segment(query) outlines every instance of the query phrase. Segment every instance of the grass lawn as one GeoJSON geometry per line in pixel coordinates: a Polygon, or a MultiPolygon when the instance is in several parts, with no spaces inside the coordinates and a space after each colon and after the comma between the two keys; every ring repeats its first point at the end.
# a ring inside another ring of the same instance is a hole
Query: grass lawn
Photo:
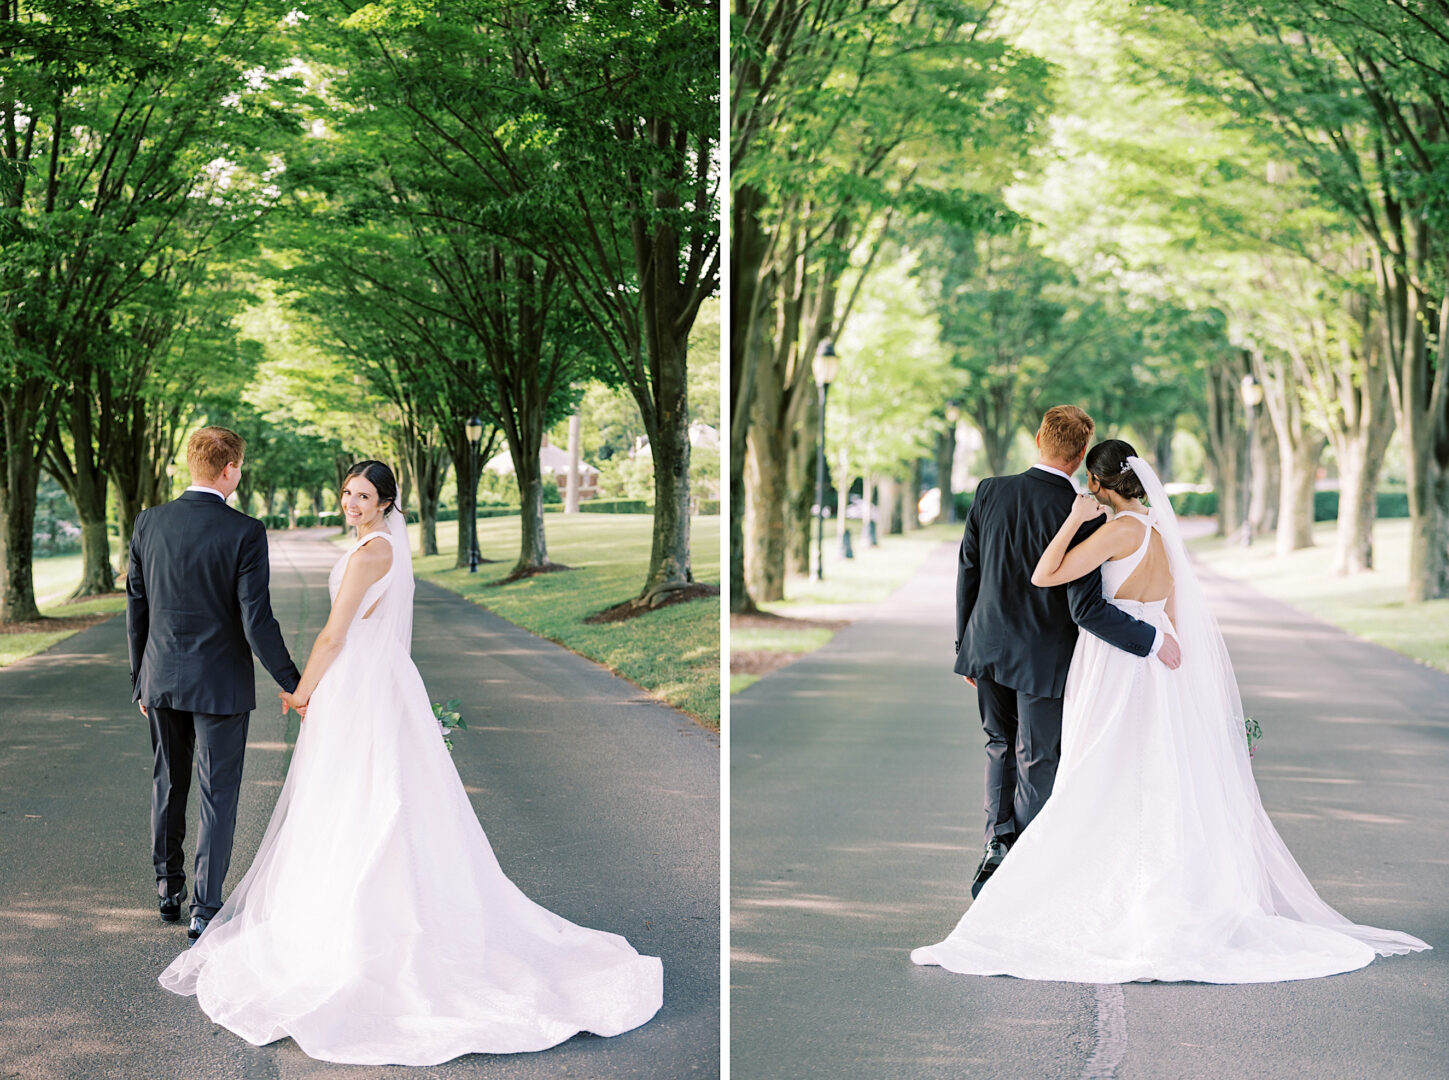
{"type": "MultiPolygon", "coordinates": [[[[416,576],[454,591],[507,620],[604,665],[718,731],[720,723],[720,600],[702,599],[666,607],[623,622],[592,625],[582,619],[638,594],[649,565],[653,521],[649,515],[550,514],[545,523],[549,557],[575,569],[536,576],[502,586],[492,585],[514,566],[520,541],[520,519],[514,516],[479,520],[479,548],[483,555],[500,561],[479,566],[476,576],[454,567],[458,523],[439,523],[437,533],[440,556],[414,559],[416,576]]],[[[691,522],[691,550],[696,581],[720,583],[720,517],[696,516],[691,522]]],[[[409,528],[417,551],[418,525],[409,528]]]]}
{"type": "Polygon", "coordinates": [[[824,581],[793,575],[786,579],[786,600],[759,604],[766,617],[734,616],[731,621],[730,649],[732,666],[729,691],[733,694],[743,690],[768,672],[827,643],[839,629],[859,613],[858,607],[883,601],[915,574],[930,553],[943,542],[959,540],[962,524],[936,524],[912,533],[884,537],[874,550],[863,544],[858,521],[851,524],[854,559],[846,560],[837,554],[835,522],[826,525],[824,581]],[[839,616],[831,614],[831,606],[840,606],[839,616]]]}
{"type": "Polygon", "coordinates": [[[1264,593],[1357,636],[1382,645],[1443,671],[1449,671],[1449,598],[1411,605],[1403,602],[1407,586],[1409,521],[1395,519],[1378,521],[1374,533],[1375,571],[1339,578],[1331,569],[1336,524],[1327,521],[1314,527],[1315,546],[1280,558],[1274,555],[1271,537],[1246,549],[1218,537],[1194,541],[1191,546],[1197,557],[1208,567],[1224,575],[1247,582],[1264,593]]]}
{"type": "MultiPolygon", "coordinates": [[[[125,601],[123,593],[87,600],[71,605],[65,600],[76,587],[81,577],[82,555],[74,554],[36,559],[33,564],[33,581],[38,605],[46,618],[85,620],[71,623],[63,623],[54,629],[27,630],[15,633],[0,633],[0,667],[39,653],[99,620],[96,616],[104,616],[124,611],[125,601]]],[[[120,541],[112,536],[111,541],[113,561],[120,541]]]]}
{"type": "Polygon", "coordinates": [[[40,593],[41,564],[53,561],[73,560],[73,572],[69,581],[59,592],[60,600],[47,601],[42,593],[39,603],[43,617],[67,620],[56,629],[29,630],[13,633],[0,633],[0,668],[27,657],[39,653],[101,619],[95,616],[107,616],[125,611],[125,598],[123,593],[89,599],[73,604],[64,603],[63,599],[76,585],[80,577],[80,556],[68,556],[50,560],[36,560],[37,593],[40,593]]]}

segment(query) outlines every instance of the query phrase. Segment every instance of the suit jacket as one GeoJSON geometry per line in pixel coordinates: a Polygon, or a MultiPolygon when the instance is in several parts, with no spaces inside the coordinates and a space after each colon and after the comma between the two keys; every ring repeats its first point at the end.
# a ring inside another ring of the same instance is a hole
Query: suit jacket
{"type": "MultiPolygon", "coordinates": [[[[1079,627],[1138,657],[1148,655],[1157,629],[1109,604],[1103,596],[1100,568],[1064,586],[1038,588],[1029,579],[1041,554],[1069,514],[1075,493],[1070,481],[1034,467],[1021,474],[981,480],[968,513],[958,563],[955,672],[972,677],[985,676],[1006,687],[1039,697],[1061,697],[1079,627]]],[[[1079,543],[1105,522],[1101,518],[1084,524],[1072,544],[1079,543]]]]}
{"type": "Polygon", "coordinates": [[[188,491],[172,502],[143,511],[136,519],[130,550],[127,584],[127,624],[133,700],[146,705],[224,715],[248,712],[255,708],[254,651],[280,687],[291,692],[301,680],[270,606],[268,551],[264,523],[233,509],[211,493],[188,491]]]}

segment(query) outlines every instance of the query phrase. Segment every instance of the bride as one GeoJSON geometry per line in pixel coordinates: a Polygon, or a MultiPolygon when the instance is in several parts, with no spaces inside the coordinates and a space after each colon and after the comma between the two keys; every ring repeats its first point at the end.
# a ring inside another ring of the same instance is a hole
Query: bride
{"type": "Polygon", "coordinates": [[[1129,654],[1085,633],[1078,638],[1065,689],[1059,769],[1052,795],[946,940],[912,951],[912,961],[961,973],[1094,983],[1147,980],[1249,983],[1322,977],[1363,967],[1375,957],[1430,948],[1412,935],[1352,923],[1322,901],[1288,852],[1262,807],[1249,763],[1242,706],[1226,648],[1191,567],[1166,493],[1152,469],[1122,440],[1106,440],[1086,455],[1090,495],[1082,495],[1038,562],[1032,584],[1052,587],[1101,568],[1104,593],[1111,604],[1178,636],[1183,662],[1177,672],[1129,654]],[[1105,511],[1099,501],[1116,513],[1112,520],[1077,547],[1067,550],[1081,523],[1105,511]]]}
{"type": "Polygon", "coordinates": [[[285,783],[253,865],[197,941],[161,974],[160,983],[176,994],[193,995],[210,1018],[257,1046],[290,1036],[313,1058],[343,1063],[433,1065],[469,1052],[508,1053],[546,1049],[584,1030],[608,1037],[644,1024],[662,1005],[661,961],[639,955],[622,936],[577,926],[531,902],[502,872],[465,792],[410,654],[414,581],[403,515],[395,510],[396,482],[390,469],[379,461],[361,461],[346,476],[340,502],[358,538],[329,576],[332,608],[295,693],[283,699],[305,715],[285,783]]]}

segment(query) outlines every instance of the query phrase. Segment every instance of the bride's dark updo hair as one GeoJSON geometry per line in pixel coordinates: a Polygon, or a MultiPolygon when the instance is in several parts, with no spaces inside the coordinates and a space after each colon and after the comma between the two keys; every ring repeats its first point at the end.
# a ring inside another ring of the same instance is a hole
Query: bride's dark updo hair
{"type": "Polygon", "coordinates": [[[1127,458],[1137,456],[1135,449],[1127,442],[1117,439],[1108,439],[1097,444],[1088,451],[1085,458],[1085,465],[1089,473],[1096,478],[1102,486],[1126,499],[1141,499],[1145,497],[1145,488],[1136,473],[1128,464],[1127,458]]]}
{"type": "Polygon", "coordinates": [[[359,475],[367,479],[375,488],[380,502],[386,505],[385,514],[390,513],[397,506],[397,484],[394,474],[388,465],[382,461],[369,459],[354,463],[345,474],[343,487],[346,480],[359,475]]]}

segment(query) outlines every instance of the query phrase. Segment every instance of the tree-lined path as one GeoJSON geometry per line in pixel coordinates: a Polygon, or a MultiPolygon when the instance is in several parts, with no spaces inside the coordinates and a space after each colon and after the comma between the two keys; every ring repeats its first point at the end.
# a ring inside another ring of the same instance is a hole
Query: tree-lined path
{"type": "MultiPolygon", "coordinates": [[[[650,1024],[611,1040],[582,1035],[543,1054],[462,1058],[418,1073],[431,1077],[710,1077],[718,1074],[718,737],[620,678],[437,587],[419,584],[412,653],[434,701],[457,697],[470,730],[455,736],[455,761],[504,870],[530,897],[572,921],[625,935],[639,951],[663,958],[665,1005],[650,1024]]],[[[256,1049],[211,1022],[195,1003],[160,989],[155,977],[186,943],[183,923],[163,925],[155,912],[148,840],[150,749],[145,722],[130,702],[123,619],[115,618],[0,672],[0,1076],[39,1080],[224,1077],[382,1076],[387,1069],[335,1065],[310,1059],[289,1039],[256,1049]]],[[[258,667],[258,710],[252,716],[229,893],[251,862],[286,774],[298,720],[277,715],[274,686],[258,667]]],[[[276,613],[299,665],[328,611],[325,575],[341,550],[316,531],[272,536],[272,594],[276,613]]],[[[192,790],[186,851],[190,876],[198,793],[192,790]]]]}
{"type": "Polygon", "coordinates": [[[1325,900],[1353,919],[1414,933],[1436,946],[1431,952],[1377,960],[1367,968],[1328,979],[1262,985],[1132,984],[1118,988],[962,976],[910,963],[910,949],[943,939],[966,906],[981,839],[983,747],[974,694],[950,671],[955,545],[943,545],[917,576],[870,617],[843,630],[820,650],[732,697],[732,1076],[737,1080],[785,1077],[1034,1080],[1046,1078],[1420,1078],[1449,1076],[1449,917],[1442,898],[1449,892],[1449,677],[1342,633],[1220,578],[1208,582],[1248,708],[1266,730],[1254,767],[1266,807],[1291,850],[1325,900]]]}

